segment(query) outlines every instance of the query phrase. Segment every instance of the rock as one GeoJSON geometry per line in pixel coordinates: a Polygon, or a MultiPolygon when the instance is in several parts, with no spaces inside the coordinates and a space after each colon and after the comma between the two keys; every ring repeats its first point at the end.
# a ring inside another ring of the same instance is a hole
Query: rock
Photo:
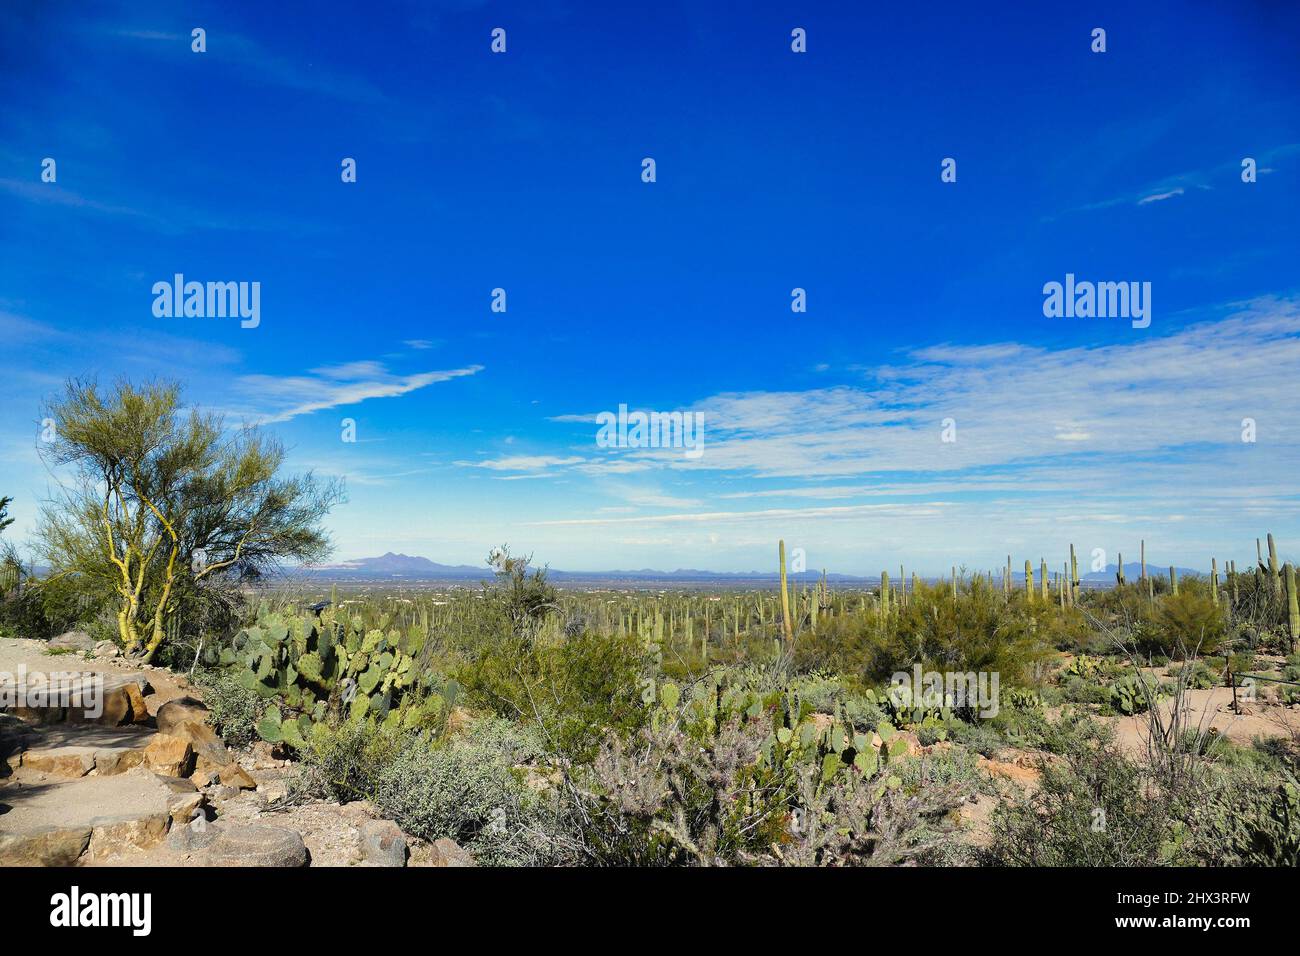
{"type": "Polygon", "coordinates": [[[1013,762],[989,759],[981,756],[977,762],[977,766],[981,768],[992,777],[1001,777],[1023,786],[1036,785],[1041,777],[1041,773],[1037,767],[1031,765],[1023,758],[1018,758],[1013,762]]]}
{"type": "Polygon", "coordinates": [[[166,702],[159,707],[156,716],[157,728],[160,732],[183,736],[171,728],[190,720],[205,726],[209,711],[205,704],[192,697],[183,697],[166,702]]]}
{"type": "Polygon", "coordinates": [[[191,793],[178,795],[169,803],[168,812],[173,826],[186,826],[200,812],[206,803],[205,794],[195,791],[191,793]]]}
{"type": "Polygon", "coordinates": [[[394,867],[405,867],[408,855],[408,845],[405,837],[401,830],[394,822],[386,820],[370,820],[362,824],[359,833],[360,848],[365,861],[373,866],[394,867]]]}
{"type": "Polygon", "coordinates": [[[190,778],[156,775],[158,781],[168,789],[171,793],[179,795],[187,795],[197,792],[198,788],[190,778]]]}
{"type": "Polygon", "coordinates": [[[212,824],[202,817],[198,817],[184,825],[174,824],[166,839],[167,848],[175,852],[188,853],[208,847],[215,842],[220,832],[217,825],[212,824]]]}
{"type": "Polygon", "coordinates": [[[279,768],[287,752],[282,744],[274,744],[259,739],[252,744],[252,765],[254,770],[262,770],[279,768]]]}
{"type": "Polygon", "coordinates": [[[163,722],[163,713],[170,704],[166,704],[159,710],[158,721],[159,731],[189,742],[196,756],[197,768],[206,769],[211,767],[222,768],[233,761],[224,743],[206,723],[189,719],[177,721],[169,720],[165,728],[163,722]]]}
{"type": "Polygon", "coordinates": [[[163,841],[171,822],[171,815],[165,812],[151,814],[97,817],[91,821],[92,833],[89,846],[89,853],[92,859],[101,859],[124,851],[148,849],[163,841]]]}
{"type": "Polygon", "coordinates": [[[58,650],[78,652],[89,652],[94,650],[96,643],[89,635],[82,631],[69,631],[49,640],[47,646],[48,650],[58,650]]]}
{"type": "Polygon", "coordinates": [[[192,747],[187,740],[160,733],[154,736],[144,751],[144,765],[161,776],[178,777],[187,776],[193,772],[194,756],[192,747]]]}
{"type": "Polygon", "coordinates": [[[257,790],[258,794],[262,796],[267,803],[272,803],[285,798],[288,794],[288,789],[285,783],[280,780],[273,780],[258,785],[257,790]]]}
{"type": "Polygon", "coordinates": [[[0,867],[33,866],[73,866],[87,849],[93,832],[89,826],[63,828],[50,826],[36,829],[23,833],[0,833],[0,867]]]}
{"type": "Polygon", "coordinates": [[[96,642],[92,650],[93,656],[97,659],[108,659],[117,657],[121,655],[121,650],[113,641],[107,640],[96,642]]]}
{"type": "Polygon", "coordinates": [[[431,865],[439,867],[471,867],[476,865],[474,858],[454,841],[449,838],[440,838],[432,844],[432,856],[431,865]]]}
{"type": "Polygon", "coordinates": [[[216,768],[208,767],[206,768],[199,768],[188,778],[197,788],[204,788],[219,783],[220,779],[219,770],[216,768]]]}
{"type": "Polygon", "coordinates": [[[242,791],[235,787],[222,785],[214,788],[210,793],[211,798],[214,802],[221,803],[239,797],[242,791]]]}
{"type": "Polygon", "coordinates": [[[219,781],[224,785],[245,790],[254,790],[257,786],[256,781],[237,763],[233,761],[219,769],[219,781]]]}
{"type": "Polygon", "coordinates": [[[21,754],[21,766],[26,769],[66,778],[79,778],[88,774],[96,765],[95,753],[84,748],[72,747],[56,747],[43,749],[29,750],[21,754]]]}
{"type": "Polygon", "coordinates": [[[222,823],[209,825],[210,828],[219,828],[219,833],[208,849],[208,862],[215,866],[301,867],[308,864],[308,852],[300,834],[287,828],[269,826],[222,823]]]}
{"type": "Polygon", "coordinates": [[[142,765],[143,761],[143,750],[124,750],[116,749],[95,751],[95,772],[102,776],[110,776],[123,773],[142,765]]]}
{"type": "Polygon", "coordinates": [[[105,679],[101,712],[97,715],[82,709],[68,708],[67,721],[82,723],[96,723],[111,726],[121,726],[127,724],[144,722],[149,715],[140,685],[136,680],[105,679]]]}

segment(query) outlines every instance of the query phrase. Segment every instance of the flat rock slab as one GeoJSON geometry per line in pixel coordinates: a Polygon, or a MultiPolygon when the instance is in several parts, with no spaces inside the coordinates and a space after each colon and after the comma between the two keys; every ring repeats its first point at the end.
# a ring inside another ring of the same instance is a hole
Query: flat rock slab
{"type": "Polygon", "coordinates": [[[299,867],[308,865],[308,851],[299,832],[282,827],[218,822],[209,826],[218,830],[218,835],[206,849],[203,861],[211,866],[299,867]]]}
{"type": "Polygon", "coordinates": [[[27,782],[23,777],[0,783],[0,831],[8,834],[31,831],[46,827],[71,828],[92,827],[104,818],[135,818],[157,814],[168,815],[170,806],[177,794],[164,782],[151,773],[137,770],[132,772],[113,776],[90,776],[68,781],[27,782]]]}
{"type": "Polygon", "coordinates": [[[145,748],[154,735],[146,729],[135,727],[114,728],[97,725],[57,724],[17,730],[0,729],[0,762],[6,763],[11,771],[21,770],[68,778],[83,777],[93,772],[103,776],[123,773],[141,765],[145,748]]]}

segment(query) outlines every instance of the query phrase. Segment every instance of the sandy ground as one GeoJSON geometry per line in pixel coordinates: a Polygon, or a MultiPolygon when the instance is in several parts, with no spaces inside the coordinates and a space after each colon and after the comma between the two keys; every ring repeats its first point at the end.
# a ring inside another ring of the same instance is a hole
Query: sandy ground
{"type": "MultiPolygon", "coordinates": [[[[1300,708],[1284,706],[1267,700],[1242,703],[1240,716],[1232,711],[1232,689],[1221,687],[1202,690],[1188,690],[1187,695],[1189,706],[1185,722],[1191,728],[1214,729],[1235,744],[1249,746],[1255,738],[1291,737],[1300,739],[1300,708]]],[[[1130,717],[1101,718],[1115,727],[1119,745],[1131,754],[1146,753],[1149,730],[1148,715],[1135,715],[1130,717]]],[[[1172,712],[1172,701],[1165,700],[1158,705],[1167,722],[1172,712]]]]}

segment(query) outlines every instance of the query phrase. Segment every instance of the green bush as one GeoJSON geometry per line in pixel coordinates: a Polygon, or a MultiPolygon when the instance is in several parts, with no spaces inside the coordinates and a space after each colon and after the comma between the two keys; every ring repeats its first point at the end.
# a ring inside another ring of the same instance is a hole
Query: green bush
{"type": "Polygon", "coordinates": [[[242,685],[228,672],[216,670],[202,671],[197,678],[202,690],[202,697],[209,710],[209,718],[216,732],[231,746],[240,747],[249,745],[258,737],[256,725],[264,704],[259,696],[242,685]]]}
{"type": "Polygon", "coordinates": [[[629,735],[645,722],[647,713],[641,698],[642,678],[647,669],[646,648],[637,637],[588,633],[554,643],[541,643],[513,635],[480,645],[476,658],[456,668],[456,676],[478,703],[506,718],[535,724],[555,753],[579,760],[590,760],[607,734],[629,735]]]}
{"type": "Polygon", "coordinates": [[[508,722],[490,718],[473,723],[463,735],[433,743],[427,735],[382,727],[371,720],[348,720],[334,726],[316,725],[304,755],[308,770],[308,790],[339,800],[367,799],[409,834],[430,841],[445,837],[453,839],[484,865],[543,865],[555,862],[566,843],[557,831],[558,818],[551,801],[527,788],[514,768],[519,761],[535,758],[541,749],[539,740],[508,722]]]}

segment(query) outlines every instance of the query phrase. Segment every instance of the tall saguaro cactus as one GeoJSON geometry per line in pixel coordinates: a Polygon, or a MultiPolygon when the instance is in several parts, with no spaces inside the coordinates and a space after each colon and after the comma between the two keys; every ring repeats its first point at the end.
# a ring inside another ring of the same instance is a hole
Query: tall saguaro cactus
{"type": "Polygon", "coordinates": [[[1080,582],[1078,572],[1078,564],[1074,546],[1072,543],[1070,546],[1070,595],[1072,604],[1077,603],[1079,596],[1079,588],[1080,582]]]}
{"type": "Polygon", "coordinates": [[[780,578],[780,587],[782,607],[784,636],[787,641],[793,641],[793,633],[787,584],[786,557],[784,541],[780,538],[779,544],[780,578]]]}
{"type": "Polygon", "coordinates": [[[880,610],[882,621],[887,620],[890,613],[890,588],[888,571],[881,571],[880,596],[880,610]]]}
{"type": "Polygon", "coordinates": [[[1212,558],[1211,575],[1211,594],[1213,603],[1217,606],[1219,603],[1219,578],[1217,562],[1217,558],[1212,558]]]}
{"type": "Polygon", "coordinates": [[[1049,591],[1048,572],[1045,558],[1040,557],[1040,580],[1041,598],[1045,603],[1050,599],[1049,591]]]}
{"type": "Polygon", "coordinates": [[[1272,533],[1268,533],[1267,537],[1269,560],[1268,558],[1269,572],[1273,583],[1274,593],[1280,596],[1282,592],[1282,584],[1280,575],[1275,542],[1272,533]]]}
{"type": "Polygon", "coordinates": [[[1294,567],[1289,561],[1285,566],[1285,584],[1288,606],[1288,623],[1290,646],[1291,652],[1295,651],[1297,640],[1300,640],[1300,599],[1297,594],[1296,576],[1294,567]]]}
{"type": "Polygon", "coordinates": [[[1025,559],[1025,590],[1027,599],[1031,602],[1034,600],[1034,590],[1033,569],[1030,559],[1025,559]]]}

